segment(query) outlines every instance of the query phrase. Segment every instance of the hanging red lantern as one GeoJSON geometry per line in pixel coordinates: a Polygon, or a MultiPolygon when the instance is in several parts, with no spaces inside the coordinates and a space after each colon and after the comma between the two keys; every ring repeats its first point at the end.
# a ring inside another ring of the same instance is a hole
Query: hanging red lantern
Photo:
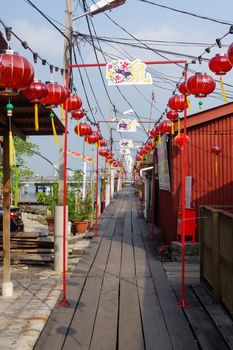
{"type": "Polygon", "coordinates": [[[166,133],[171,133],[172,131],[172,124],[170,120],[166,120],[162,121],[159,125],[159,129],[161,134],[166,133]]]}
{"type": "Polygon", "coordinates": [[[142,147],[139,152],[140,155],[143,156],[148,154],[148,151],[144,148],[146,147],[142,147]]]}
{"type": "Polygon", "coordinates": [[[82,106],[82,101],[80,97],[76,95],[71,95],[66,99],[65,103],[65,107],[68,111],[72,111],[79,110],[82,106]]]}
{"type": "Polygon", "coordinates": [[[105,157],[107,157],[109,154],[109,150],[107,149],[102,149],[99,151],[99,155],[105,157]]]}
{"type": "Polygon", "coordinates": [[[90,125],[84,122],[85,123],[80,122],[82,123],[77,124],[74,129],[75,133],[79,136],[88,136],[92,134],[92,129],[90,125]]]}
{"type": "Polygon", "coordinates": [[[85,137],[85,142],[89,143],[90,144],[94,144],[98,142],[100,138],[100,135],[98,131],[94,131],[89,137],[89,135],[85,137]]]}
{"type": "Polygon", "coordinates": [[[48,93],[46,97],[41,99],[41,103],[47,106],[47,107],[54,108],[58,107],[58,105],[62,105],[68,97],[69,91],[67,88],[62,85],[61,85],[56,82],[51,82],[53,81],[49,82],[46,82],[47,90],[48,88],[48,93]]]}
{"type": "Polygon", "coordinates": [[[168,104],[171,109],[178,112],[182,112],[185,108],[187,105],[184,95],[174,95],[169,99],[168,104]]]}
{"type": "Polygon", "coordinates": [[[174,142],[179,146],[183,146],[185,143],[189,142],[189,138],[186,134],[186,138],[185,138],[183,133],[181,133],[174,138],[174,142]]]}
{"type": "Polygon", "coordinates": [[[218,173],[218,161],[219,155],[222,151],[221,147],[217,145],[213,146],[211,149],[211,153],[215,155],[215,174],[217,177],[218,173]]]}
{"type": "Polygon", "coordinates": [[[196,97],[202,98],[213,92],[216,86],[216,84],[213,78],[206,73],[201,73],[199,72],[189,78],[187,82],[187,86],[190,93],[196,97]]]}
{"type": "Polygon", "coordinates": [[[177,120],[179,115],[177,111],[176,111],[171,110],[166,113],[166,118],[172,121],[176,121],[177,120]]]}
{"type": "Polygon", "coordinates": [[[71,114],[74,119],[78,120],[82,119],[85,115],[85,111],[83,109],[80,109],[76,110],[72,111],[72,112],[71,114]]]}
{"type": "Polygon", "coordinates": [[[153,148],[151,140],[150,142],[149,140],[145,146],[145,150],[149,151],[150,152],[153,148]]]}
{"type": "Polygon", "coordinates": [[[47,86],[40,80],[34,80],[27,89],[23,90],[23,95],[29,100],[34,103],[35,117],[35,130],[38,131],[39,129],[38,110],[38,103],[40,103],[41,99],[47,96],[48,92],[47,86]]]}
{"type": "Polygon", "coordinates": [[[106,146],[106,142],[102,137],[98,142],[98,146],[101,147],[105,147],[106,146]]]}
{"type": "Polygon", "coordinates": [[[156,139],[157,138],[159,134],[156,128],[155,128],[151,130],[150,133],[150,138],[152,139],[156,139]]]}
{"type": "Polygon", "coordinates": [[[141,161],[143,157],[139,154],[136,155],[136,160],[137,162],[141,161]]]}
{"type": "Polygon", "coordinates": [[[218,53],[220,54],[216,54],[209,62],[209,69],[217,75],[224,75],[229,71],[231,70],[232,66],[229,60],[227,55],[222,53],[218,53]]]}
{"type": "Polygon", "coordinates": [[[216,155],[219,155],[220,154],[222,150],[220,146],[216,145],[211,148],[211,152],[216,155]]]}
{"type": "Polygon", "coordinates": [[[188,95],[190,94],[188,90],[187,85],[185,82],[183,82],[178,85],[178,89],[181,94],[185,94],[188,95]]]}
{"type": "Polygon", "coordinates": [[[0,61],[4,68],[0,72],[0,95],[5,95],[9,96],[18,94],[22,90],[26,89],[32,82],[34,77],[34,70],[30,62],[25,58],[16,53],[12,50],[4,50],[4,52],[0,53],[0,61]]]}

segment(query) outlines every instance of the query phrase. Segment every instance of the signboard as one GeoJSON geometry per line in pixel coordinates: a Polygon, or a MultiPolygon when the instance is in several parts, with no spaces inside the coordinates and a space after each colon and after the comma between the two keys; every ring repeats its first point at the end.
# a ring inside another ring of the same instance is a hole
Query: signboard
{"type": "Polygon", "coordinates": [[[167,191],[171,191],[170,183],[169,166],[167,155],[167,150],[166,135],[163,135],[161,138],[161,143],[159,147],[157,147],[158,161],[158,169],[159,185],[159,189],[165,190],[167,191]]]}
{"type": "Polygon", "coordinates": [[[119,144],[121,148],[134,148],[134,144],[132,139],[121,139],[119,142],[119,144]]]}
{"type": "Polygon", "coordinates": [[[124,148],[125,149],[120,149],[120,154],[123,155],[130,155],[131,153],[130,149],[124,148]]]}
{"type": "Polygon", "coordinates": [[[128,119],[122,119],[118,122],[117,127],[117,131],[120,132],[136,132],[136,128],[138,125],[138,123],[136,119],[132,120],[128,119]]]}
{"type": "Polygon", "coordinates": [[[131,62],[127,60],[114,60],[109,63],[107,63],[106,68],[106,76],[109,85],[127,85],[144,84],[142,85],[148,84],[152,84],[153,80],[151,74],[146,71],[146,64],[142,62],[139,58],[131,62]]]}

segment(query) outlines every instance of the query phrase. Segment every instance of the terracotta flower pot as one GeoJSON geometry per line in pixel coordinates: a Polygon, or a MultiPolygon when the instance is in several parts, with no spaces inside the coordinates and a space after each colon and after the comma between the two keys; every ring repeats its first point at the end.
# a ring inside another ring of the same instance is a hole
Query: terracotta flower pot
{"type": "Polygon", "coordinates": [[[87,229],[88,225],[88,221],[78,221],[74,224],[76,224],[76,230],[78,234],[80,233],[84,233],[87,229]]]}

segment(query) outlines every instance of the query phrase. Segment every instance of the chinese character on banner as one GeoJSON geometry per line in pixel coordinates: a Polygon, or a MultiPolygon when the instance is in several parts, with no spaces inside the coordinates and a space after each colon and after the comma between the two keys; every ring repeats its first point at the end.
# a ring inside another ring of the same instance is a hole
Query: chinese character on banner
{"type": "Polygon", "coordinates": [[[146,71],[146,64],[139,59],[135,59],[137,60],[131,62],[127,60],[114,60],[109,63],[107,63],[106,68],[106,76],[109,85],[127,85],[144,84],[142,85],[148,84],[152,84],[153,80],[151,74],[146,71]]]}
{"type": "Polygon", "coordinates": [[[134,148],[134,144],[132,139],[121,139],[119,142],[119,144],[121,148],[134,148]]]}
{"type": "Polygon", "coordinates": [[[138,123],[136,119],[132,120],[126,119],[122,119],[118,122],[117,127],[117,131],[120,132],[136,132],[136,128],[138,125],[138,123]]]}

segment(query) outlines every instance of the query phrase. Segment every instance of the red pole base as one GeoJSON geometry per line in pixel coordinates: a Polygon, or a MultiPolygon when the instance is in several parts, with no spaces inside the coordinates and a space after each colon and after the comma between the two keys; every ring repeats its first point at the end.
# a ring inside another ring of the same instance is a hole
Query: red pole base
{"type": "Polygon", "coordinates": [[[177,307],[180,308],[186,308],[190,305],[187,303],[185,303],[187,302],[183,299],[177,303],[177,307]]]}
{"type": "Polygon", "coordinates": [[[70,302],[64,297],[58,304],[58,306],[63,307],[69,307],[70,306],[70,302]]]}

